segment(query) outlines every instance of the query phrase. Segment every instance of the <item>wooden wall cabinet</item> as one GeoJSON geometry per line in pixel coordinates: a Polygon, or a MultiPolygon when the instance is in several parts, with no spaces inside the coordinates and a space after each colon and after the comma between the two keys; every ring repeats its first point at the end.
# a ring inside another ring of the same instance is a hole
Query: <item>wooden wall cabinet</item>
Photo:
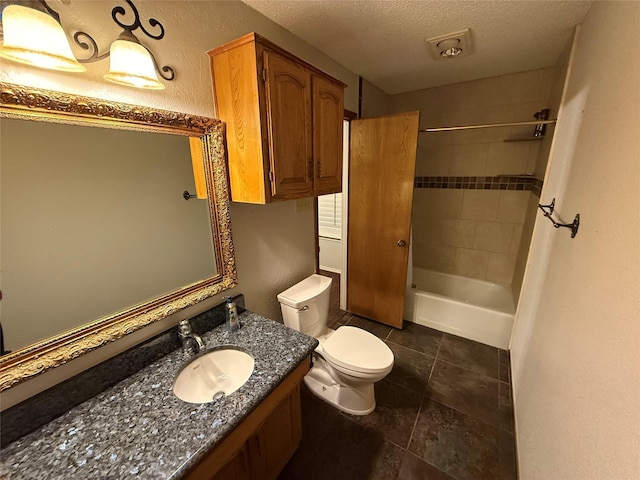
{"type": "Polygon", "coordinates": [[[342,138],[344,111],[344,84],[254,33],[251,33],[208,52],[210,57],[217,117],[226,123],[231,199],[237,202],[260,203],[341,192],[342,154],[342,138]]]}
{"type": "Polygon", "coordinates": [[[304,361],[234,430],[210,453],[186,475],[186,480],[275,480],[297,449],[302,436],[300,398],[300,382],[309,369],[309,361],[304,361]]]}

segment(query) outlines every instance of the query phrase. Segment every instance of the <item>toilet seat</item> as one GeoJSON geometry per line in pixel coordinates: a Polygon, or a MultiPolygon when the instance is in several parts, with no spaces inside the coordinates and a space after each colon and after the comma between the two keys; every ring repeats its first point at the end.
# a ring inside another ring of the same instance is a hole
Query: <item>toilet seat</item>
{"type": "Polygon", "coordinates": [[[360,328],[348,326],[341,326],[322,343],[322,356],[338,369],[356,376],[360,373],[365,374],[377,374],[387,372],[392,368],[394,360],[393,352],[384,342],[372,334],[360,328]]]}

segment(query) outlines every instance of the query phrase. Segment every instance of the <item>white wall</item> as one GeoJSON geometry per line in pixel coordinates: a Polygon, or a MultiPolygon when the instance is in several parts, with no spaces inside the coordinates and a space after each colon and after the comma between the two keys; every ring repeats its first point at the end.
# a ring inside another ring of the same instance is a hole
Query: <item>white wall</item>
{"type": "MultiPolygon", "coordinates": [[[[540,200],[533,192],[529,196],[519,245],[517,249],[516,261],[511,282],[512,292],[514,299],[514,305],[518,305],[525,270],[528,257],[533,229],[538,211],[537,205],[540,200]]],[[[553,80],[547,105],[550,110],[549,118],[558,118],[558,113],[566,79],[568,66],[573,43],[573,36],[566,46],[553,70],[553,80]]],[[[535,171],[536,178],[544,179],[546,172],[552,141],[555,134],[555,125],[551,124],[547,126],[545,138],[541,142],[538,152],[535,171]]]]}
{"type": "Polygon", "coordinates": [[[393,113],[393,97],[387,94],[383,91],[367,80],[363,78],[362,83],[361,118],[369,118],[386,115],[393,113]]]}
{"type": "MultiPolygon", "coordinates": [[[[152,49],[160,63],[174,67],[177,79],[167,83],[164,91],[141,91],[104,82],[101,77],[108,71],[108,60],[89,65],[87,74],[52,72],[30,68],[0,60],[0,81],[16,83],[201,115],[215,117],[209,63],[206,51],[251,31],[255,31],[348,84],[345,94],[345,108],[356,112],[358,100],[357,76],[240,1],[220,2],[206,1],[138,1],[136,5],[144,19],[155,17],[165,25],[166,36],[160,41],[140,39],[152,49]]],[[[314,220],[312,210],[296,213],[294,201],[267,206],[232,204],[231,216],[240,286],[226,294],[241,292],[245,294],[248,308],[268,317],[281,318],[276,294],[314,271],[314,220]]],[[[178,315],[127,338],[38,377],[3,393],[2,409],[91,366],[177,322],[178,315]]],[[[93,35],[100,46],[105,46],[119,35],[119,29],[111,19],[111,9],[122,2],[110,0],[102,2],[72,2],[68,5],[55,2],[63,23],[70,30],[85,30],[93,35]]],[[[194,315],[220,301],[223,297],[219,296],[181,314],[194,315]]],[[[75,51],[79,57],[84,54],[79,50],[75,51]]]]}
{"type": "Polygon", "coordinates": [[[555,230],[547,220],[538,215],[511,347],[520,474],[522,480],[637,480],[640,476],[640,216],[640,58],[636,50],[640,43],[640,2],[595,2],[579,30],[543,192],[543,200],[557,199],[557,211],[565,221],[571,221],[575,213],[581,213],[581,227],[575,239],[571,239],[566,229],[555,230]]]}

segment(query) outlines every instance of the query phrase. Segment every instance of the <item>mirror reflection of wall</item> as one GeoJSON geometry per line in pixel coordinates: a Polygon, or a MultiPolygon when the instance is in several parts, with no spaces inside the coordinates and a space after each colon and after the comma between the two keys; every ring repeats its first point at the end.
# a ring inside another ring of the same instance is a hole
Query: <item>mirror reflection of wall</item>
{"type": "Polygon", "coordinates": [[[3,293],[1,317],[6,349],[14,350],[217,274],[207,201],[182,199],[182,191],[195,191],[188,137],[146,132],[137,132],[21,120],[1,119],[0,279],[3,293]]]}

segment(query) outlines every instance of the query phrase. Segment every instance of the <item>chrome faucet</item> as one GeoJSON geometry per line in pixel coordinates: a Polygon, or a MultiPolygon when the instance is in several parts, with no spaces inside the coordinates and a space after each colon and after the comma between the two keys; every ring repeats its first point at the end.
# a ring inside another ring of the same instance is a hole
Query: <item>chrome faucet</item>
{"type": "Polygon", "coordinates": [[[192,331],[192,328],[188,319],[184,319],[179,322],[178,327],[178,334],[180,339],[182,343],[183,349],[187,350],[189,348],[189,344],[193,342],[197,345],[197,351],[202,351],[205,347],[204,343],[200,336],[192,331]]]}

